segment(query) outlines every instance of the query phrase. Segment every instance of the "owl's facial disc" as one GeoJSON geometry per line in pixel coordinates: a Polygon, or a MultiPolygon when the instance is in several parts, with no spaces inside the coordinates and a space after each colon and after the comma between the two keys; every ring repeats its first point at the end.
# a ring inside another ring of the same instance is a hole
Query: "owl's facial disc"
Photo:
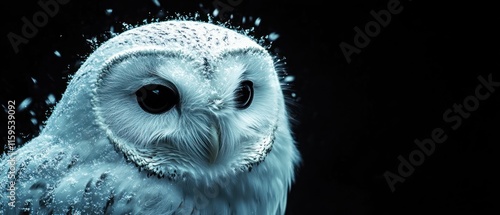
{"type": "Polygon", "coordinates": [[[106,132],[109,139],[126,158],[140,168],[160,177],[167,177],[174,180],[181,178],[216,178],[251,170],[253,166],[265,160],[273,145],[279,117],[281,113],[278,99],[281,93],[272,60],[267,53],[261,50],[242,49],[222,54],[209,60],[194,57],[188,53],[149,47],[118,53],[106,62],[96,80],[93,103],[98,123],[106,132]]]}

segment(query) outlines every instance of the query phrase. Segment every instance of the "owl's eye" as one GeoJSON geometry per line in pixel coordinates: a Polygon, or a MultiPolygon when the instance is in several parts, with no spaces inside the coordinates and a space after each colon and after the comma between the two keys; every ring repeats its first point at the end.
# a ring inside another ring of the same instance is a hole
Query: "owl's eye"
{"type": "Polygon", "coordinates": [[[240,85],[236,91],[235,93],[236,99],[235,98],[236,106],[237,108],[241,109],[245,109],[249,107],[252,102],[253,98],[254,91],[253,86],[253,82],[247,80],[240,83],[240,85]]]}
{"type": "Polygon", "coordinates": [[[152,114],[158,114],[163,113],[169,110],[175,106],[179,101],[179,95],[177,90],[175,86],[171,83],[167,84],[168,85],[151,84],[143,86],[138,90],[136,92],[137,101],[141,108],[145,111],[152,114]]]}

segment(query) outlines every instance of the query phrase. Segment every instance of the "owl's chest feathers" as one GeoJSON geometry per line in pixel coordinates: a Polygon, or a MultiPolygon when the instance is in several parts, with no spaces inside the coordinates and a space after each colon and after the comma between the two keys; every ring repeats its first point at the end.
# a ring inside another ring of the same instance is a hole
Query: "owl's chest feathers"
{"type": "Polygon", "coordinates": [[[241,211],[256,213],[266,213],[280,210],[287,192],[288,187],[287,178],[276,164],[280,163],[282,159],[271,153],[265,161],[253,168],[251,172],[243,172],[226,179],[215,180],[209,183],[201,183],[193,181],[173,181],[166,178],[159,178],[144,171],[140,171],[135,165],[125,160],[123,154],[117,152],[109,142],[103,140],[92,144],[84,142],[77,147],[65,148],[57,145],[51,146],[42,146],[43,140],[33,144],[20,153],[19,158],[26,158],[19,168],[19,184],[25,188],[18,194],[19,206],[23,208],[48,212],[89,211],[115,214],[136,213],[154,214],[185,213],[213,213],[223,211],[230,213],[241,211]]]}

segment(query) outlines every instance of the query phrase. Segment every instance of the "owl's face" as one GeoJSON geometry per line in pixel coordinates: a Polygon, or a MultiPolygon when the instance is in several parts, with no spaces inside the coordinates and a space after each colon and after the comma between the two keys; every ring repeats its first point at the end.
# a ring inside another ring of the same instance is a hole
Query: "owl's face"
{"type": "Polygon", "coordinates": [[[279,118],[283,115],[283,97],[272,57],[259,45],[248,37],[231,30],[211,24],[191,21],[169,21],[160,23],[151,24],[130,30],[112,39],[95,51],[102,62],[91,69],[97,73],[92,103],[99,126],[105,130],[111,142],[131,161],[140,167],[161,176],[166,176],[172,179],[187,176],[196,178],[202,175],[216,177],[229,175],[248,170],[255,164],[262,162],[272,147],[279,118]]]}

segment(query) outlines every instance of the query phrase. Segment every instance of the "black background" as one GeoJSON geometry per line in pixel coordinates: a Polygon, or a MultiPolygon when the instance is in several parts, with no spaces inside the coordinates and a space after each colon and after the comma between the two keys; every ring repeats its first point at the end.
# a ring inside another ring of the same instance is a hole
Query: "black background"
{"type": "MultiPolygon", "coordinates": [[[[496,59],[498,36],[494,31],[498,26],[497,15],[489,11],[494,5],[452,2],[401,1],[402,12],[393,16],[388,26],[383,28],[359,54],[352,55],[352,63],[347,63],[339,46],[342,41],[353,45],[356,25],[364,30],[365,24],[374,20],[369,11],[386,9],[389,0],[371,1],[335,1],[330,3],[315,1],[285,1],[219,0],[228,5],[234,3],[232,23],[248,28],[253,25],[241,22],[241,17],[260,17],[262,21],[255,31],[256,37],[275,32],[280,35],[270,50],[287,59],[286,69],[295,79],[291,86],[297,96],[291,112],[296,121],[294,130],[303,161],[289,196],[286,214],[428,214],[464,212],[474,214],[484,214],[488,211],[498,211],[497,173],[498,153],[494,148],[500,141],[500,87],[487,99],[479,102],[478,108],[465,118],[455,131],[449,127],[454,124],[443,121],[443,114],[455,104],[463,104],[465,98],[473,96],[479,81],[476,77],[492,75],[493,80],[499,82],[498,63],[496,59]],[[439,127],[444,129],[448,138],[441,144],[437,144],[434,152],[402,183],[397,183],[392,193],[383,174],[388,171],[398,174],[399,154],[407,159],[409,154],[418,148],[412,141],[431,137],[432,130],[439,127]]],[[[21,35],[22,17],[30,19],[41,9],[35,1],[3,2],[2,54],[5,66],[2,70],[0,98],[4,110],[8,100],[16,100],[18,105],[28,97],[33,100],[27,108],[16,112],[16,130],[21,143],[35,137],[53,105],[46,103],[49,93],[59,100],[66,87],[68,76],[74,73],[92,50],[87,40],[94,37],[104,42],[112,25],[117,33],[122,31],[121,22],[136,24],[145,19],[158,17],[164,19],[177,13],[184,14],[198,12],[203,15],[215,8],[214,1],[197,2],[160,0],[158,7],[153,1],[111,0],[70,0],[69,4],[61,5],[58,13],[48,21],[28,43],[19,46],[20,51],[15,54],[7,38],[9,31],[21,35]],[[105,13],[106,9],[114,9],[110,16],[105,13]],[[60,58],[54,54],[55,49],[60,53],[60,58]]],[[[2,122],[7,128],[6,111],[2,111],[2,122]]],[[[6,128],[1,135],[6,143],[6,128]]]]}

